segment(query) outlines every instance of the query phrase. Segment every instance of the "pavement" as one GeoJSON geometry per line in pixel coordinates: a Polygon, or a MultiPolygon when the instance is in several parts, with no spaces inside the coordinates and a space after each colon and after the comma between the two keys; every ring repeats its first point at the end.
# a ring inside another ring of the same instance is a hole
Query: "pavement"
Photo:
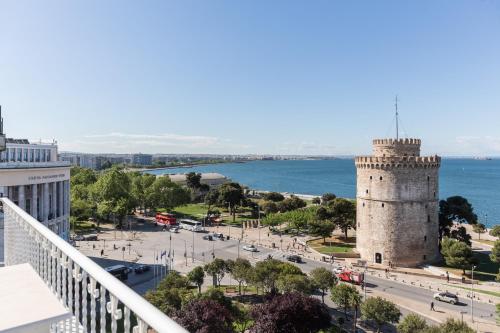
{"type": "MultiPolygon", "coordinates": [[[[214,257],[225,259],[248,258],[253,264],[270,256],[277,259],[284,259],[285,255],[292,253],[301,255],[305,262],[297,265],[306,273],[317,267],[331,268],[332,264],[319,261],[319,256],[298,243],[305,242],[306,238],[298,238],[295,244],[291,237],[268,234],[266,229],[244,230],[242,239],[242,228],[214,227],[208,229],[227,235],[231,234],[231,240],[202,240],[203,233],[195,233],[183,230],[178,233],[171,233],[153,225],[149,220],[143,223],[133,224],[133,231],[106,231],[100,234],[98,242],[76,242],[79,249],[104,267],[111,264],[122,263],[129,264],[138,262],[150,265],[151,271],[141,274],[131,274],[126,284],[142,295],[157,284],[165,273],[162,264],[172,262],[172,268],[182,273],[186,273],[194,267],[209,262],[214,257]],[[242,249],[244,244],[255,244],[259,252],[249,252],[242,249]],[[105,251],[101,258],[101,250],[105,251]],[[272,243],[277,247],[272,249],[272,243]],[[161,252],[166,253],[162,258],[161,252]]],[[[368,269],[366,276],[367,287],[366,292],[367,296],[380,296],[392,301],[399,307],[404,315],[410,312],[418,313],[431,323],[443,322],[449,316],[466,321],[480,332],[500,332],[499,327],[495,325],[495,307],[491,300],[476,293],[474,300],[474,322],[472,322],[471,306],[472,302],[467,290],[442,285],[443,281],[412,276],[407,273],[392,273],[386,276],[384,272],[374,269],[368,269]],[[449,289],[459,293],[460,304],[454,305],[435,301],[436,311],[430,311],[430,303],[435,292],[449,289]]],[[[228,274],[223,280],[223,284],[232,284],[228,274]]],[[[205,287],[212,284],[211,277],[205,280],[205,287]]],[[[387,327],[383,332],[392,332],[395,328],[387,327]]],[[[325,299],[328,305],[334,306],[326,295],[325,299]]],[[[366,328],[366,333],[371,330],[366,328]]]]}

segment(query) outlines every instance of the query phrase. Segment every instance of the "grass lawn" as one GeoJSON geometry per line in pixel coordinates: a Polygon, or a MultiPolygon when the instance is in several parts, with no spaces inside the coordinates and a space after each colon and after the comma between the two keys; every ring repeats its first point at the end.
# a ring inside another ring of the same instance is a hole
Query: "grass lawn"
{"type": "MultiPolygon", "coordinates": [[[[478,252],[474,252],[474,256],[479,262],[477,269],[474,270],[474,279],[481,281],[490,281],[494,280],[500,268],[500,264],[491,261],[488,254],[478,252]]],[[[462,270],[454,268],[447,267],[444,263],[442,267],[457,275],[462,275],[462,270]]],[[[471,271],[466,269],[466,275],[471,278],[471,271]]]]}
{"type": "Polygon", "coordinates": [[[84,233],[92,231],[94,231],[95,227],[96,227],[96,223],[87,221],[77,221],[76,223],[72,223],[71,226],[71,230],[75,232],[76,233],[84,233]]]}
{"type": "MultiPolygon", "coordinates": [[[[485,294],[493,296],[500,297],[500,292],[496,292],[487,290],[479,289],[475,286],[474,288],[474,292],[485,294]]],[[[469,287],[463,287],[449,284],[445,284],[448,285],[448,286],[470,291],[472,289],[469,287]]]]}
{"type": "Polygon", "coordinates": [[[480,239],[482,240],[475,240],[475,241],[485,244],[489,245],[494,246],[495,242],[495,241],[488,240],[484,240],[480,239]]]}
{"type": "Polygon", "coordinates": [[[348,253],[352,252],[356,245],[352,243],[346,243],[342,242],[337,238],[328,238],[324,244],[322,239],[320,239],[308,242],[308,245],[317,251],[321,253],[329,255],[333,253],[348,253]]]}
{"type": "MultiPolygon", "coordinates": [[[[189,204],[177,207],[173,209],[170,213],[172,213],[179,217],[188,218],[198,220],[202,220],[206,215],[208,207],[207,205],[200,203],[198,204],[189,204]]],[[[243,210],[243,212],[236,214],[235,225],[240,225],[242,221],[250,220],[253,219],[251,215],[251,211],[247,210],[243,210]]],[[[211,209],[217,209],[221,212],[222,216],[223,223],[228,224],[233,224],[233,219],[231,215],[225,210],[218,207],[215,207],[211,209]]]]}

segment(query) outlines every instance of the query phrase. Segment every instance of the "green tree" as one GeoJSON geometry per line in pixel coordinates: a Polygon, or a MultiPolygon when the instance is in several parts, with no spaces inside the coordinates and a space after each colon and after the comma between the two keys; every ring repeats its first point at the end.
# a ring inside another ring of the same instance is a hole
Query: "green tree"
{"type": "Polygon", "coordinates": [[[250,281],[251,277],[251,273],[252,267],[251,263],[246,259],[242,258],[237,258],[229,268],[230,272],[233,277],[238,283],[238,289],[240,296],[241,294],[241,287],[244,282],[246,282],[250,281]]]}
{"type": "Polygon", "coordinates": [[[462,269],[465,275],[465,269],[469,268],[477,262],[473,256],[472,249],[467,244],[458,241],[454,239],[445,237],[442,241],[441,253],[444,257],[447,266],[462,269]]]}
{"type": "Polygon", "coordinates": [[[321,267],[313,270],[309,273],[313,283],[316,288],[322,292],[322,301],[324,304],[324,297],[327,291],[337,284],[337,279],[335,275],[329,270],[323,267],[321,267]]]}
{"type": "Polygon", "coordinates": [[[163,176],[161,177],[157,177],[151,187],[153,193],[153,201],[155,208],[160,208],[171,209],[178,206],[186,204],[190,202],[190,193],[186,190],[171,181],[169,177],[163,176]]]}
{"type": "Polygon", "coordinates": [[[145,173],[146,174],[142,174],[138,172],[130,172],[129,176],[131,179],[131,192],[134,199],[134,203],[142,209],[145,216],[147,208],[153,208],[154,199],[153,196],[153,192],[151,188],[156,178],[154,175],[145,173]]]}
{"type": "Polygon", "coordinates": [[[268,192],[270,193],[265,193],[263,196],[264,199],[268,201],[279,202],[284,200],[285,198],[281,193],[275,192],[268,192]]]}
{"type": "Polygon", "coordinates": [[[361,310],[362,316],[365,320],[371,320],[375,322],[377,326],[377,332],[379,332],[382,326],[387,323],[397,323],[401,315],[400,311],[395,304],[380,297],[371,297],[366,300],[361,306],[361,310]]]}
{"type": "Polygon", "coordinates": [[[478,239],[480,239],[481,234],[486,232],[486,227],[485,225],[481,223],[476,223],[478,224],[473,225],[473,231],[478,234],[478,239]]]}
{"type": "Polygon", "coordinates": [[[197,266],[188,273],[187,277],[190,282],[194,284],[198,287],[198,292],[201,293],[201,286],[203,285],[205,274],[203,267],[199,266],[197,266]]]}
{"type": "Polygon", "coordinates": [[[176,310],[180,310],[182,305],[192,294],[189,289],[189,283],[187,279],[179,274],[178,272],[172,271],[167,276],[167,277],[160,282],[156,290],[148,291],[145,296],[148,301],[167,315],[172,315],[176,310]]]}
{"type": "Polygon", "coordinates": [[[495,241],[494,245],[491,251],[490,257],[491,261],[498,263],[500,263],[500,240],[496,240],[498,241],[495,241]]]}
{"type": "Polygon", "coordinates": [[[449,318],[446,321],[438,326],[432,326],[427,328],[422,331],[422,333],[473,333],[476,331],[469,327],[465,322],[449,318]]]}
{"type": "Polygon", "coordinates": [[[284,212],[291,211],[306,207],[307,203],[303,200],[296,196],[292,195],[290,197],[285,199],[277,204],[278,208],[279,211],[283,213],[284,212]]]}
{"type": "Polygon", "coordinates": [[[201,173],[190,172],[186,174],[186,184],[188,188],[195,190],[199,189],[201,186],[201,173]]]}
{"type": "Polygon", "coordinates": [[[490,231],[489,234],[494,237],[500,237],[500,225],[498,225],[494,226],[490,231]]]}
{"type": "Polygon", "coordinates": [[[428,327],[427,323],[426,323],[425,319],[416,314],[412,313],[411,313],[404,317],[403,319],[399,324],[397,327],[398,332],[403,333],[422,333],[422,331],[428,327]]]}
{"type": "Polygon", "coordinates": [[[356,207],[354,202],[346,199],[338,198],[330,202],[329,207],[330,205],[333,221],[343,232],[347,240],[347,234],[349,229],[355,228],[356,207]]]}
{"type": "Polygon", "coordinates": [[[274,259],[269,259],[257,262],[254,268],[252,276],[252,283],[258,287],[263,288],[265,292],[276,293],[276,282],[278,278],[282,271],[282,262],[274,259]]]}
{"type": "Polygon", "coordinates": [[[451,229],[453,222],[462,223],[467,223],[472,225],[477,223],[477,215],[474,213],[472,205],[468,201],[468,200],[460,196],[453,196],[439,202],[439,238],[440,242],[444,237],[451,237],[451,229]]]}
{"type": "Polygon", "coordinates": [[[352,308],[356,308],[360,304],[361,300],[361,296],[356,288],[353,286],[342,283],[337,285],[336,285],[331,289],[331,293],[330,298],[335,304],[343,309],[346,320],[347,318],[347,310],[352,308]]]}
{"type": "Polygon", "coordinates": [[[326,237],[330,237],[332,233],[335,228],[335,224],[332,222],[328,220],[313,220],[308,224],[309,228],[308,230],[309,234],[313,235],[314,236],[323,237],[323,245],[326,241],[326,237]]]}
{"type": "Polygon", "coordinates": [[[456,228],[452,230],[451,229],[450,238],[451,238],[455,239],[468,245],[471,246],[471,239],[472,239],[471,235],[467,233],[467,229],[463,226],[460,226],[456,228]]]}
{"type": "Polygon", "coordinates": [[[276,213],[278,211],[278,207],[276,203],[272,201],[263,201],[260,205],[260,209],[267,215],[272,213],[276,213]]]}
{"type": "Polygon", "coordinates": [[[310,295],[313,292],[314,288],[312,281],[304,274],[280,274],[276,282],[277,289],[282,293],[299,292],[306,295],[310,295]]]}
{"type": "Polygon", "coordinates": [[[225,183],[220,186],[218,190],[219,190],[219,202],[224,205],[228,207],[230,212],[233,216],[233,223],[235,222],[236,216],[236,206],[240,205],[244,199],[244,195],[243,190],[240,184],[232,182],[228,182],[230,183],[225,183]]]}
{"type": "Polygon", "coordinates": [[[326,204],[331,201],[335,200],[338,197],[335,194],[331,193],[324,193],[321,198],[321,202],[322,204],[326,204]]]}
{"type": "Polygon", "coordinates": [[[222,259],[218,258],[215,258],[211,263],[205,264],[204,269],[206,273],[214,277],[215,286],[220,286],[220,283],[222,279],[228,271],[228,267],[227,262],[222,259]]]}
{"type": "Polygon", "coordinates": [[[211,207],[217,204],[219,197],[219,192],[217,188],[211,188],[205,196],[204,201],[207,206],[207,217],[209,213],[211,208],[211,207]]]}
{"type": "Polygon", "coordinates": [[[131,196],[131,186],[129,177],[120,169],[116,167],[113,167],[102,174],[92,186],[90,195],[93,201],[97,202],[97,213],[103,218],[109,220],[111,215],[117,217],[119,226],[122,227],[123,218],[133,208],[133,202],[131,196]]]}

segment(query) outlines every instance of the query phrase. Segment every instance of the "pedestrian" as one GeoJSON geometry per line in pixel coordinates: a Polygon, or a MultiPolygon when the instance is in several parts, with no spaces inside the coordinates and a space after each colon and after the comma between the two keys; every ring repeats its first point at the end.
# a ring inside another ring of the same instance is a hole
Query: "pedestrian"
{"type": "Polygon", "coordinates": [[[102,257],[104,253],[104,249],[101,249],[101,257],[102,257]]]}
{"type": "Polygon", "coordinates": [[[434,302],[431,302],[430,305],[430,309],[431,311],[435,311],[434,304],[434,302]]]}
{"type": "Polygon", "coordinates": [[[95,244],[93,244],[93,250],[95,250],[95,244]]]}
{"type": "Polygon", "coordinates": [[[449,273],[450,272],[446,271],[446,276],[448,284],[450,281],[449,273]]]}

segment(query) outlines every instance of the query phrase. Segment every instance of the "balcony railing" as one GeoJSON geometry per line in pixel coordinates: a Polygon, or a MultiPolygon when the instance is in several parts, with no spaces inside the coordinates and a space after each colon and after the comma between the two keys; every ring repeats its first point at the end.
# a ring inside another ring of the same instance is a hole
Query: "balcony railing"
{"type": "Polygon", "coordinates": [[[66,167],[71,165],[70,162],[66,161],[61,161],[39,162],[16,162],[12,161],[8,162],[1,162],[0,160],[0,169],[5,169],[28,168],[43,168],[62,167],[66,167]]]}
{"type": "Polygon", "coordinates": [[[54,323],[53,332],[80,332],[103,333],[107,332],[142,333],[187,333],[187,331],[120,281],[108,273],[94,262],[55,234],[24,211],[7,198],[1,198],[4,213],[5,266],[29,263],[33,268],[62,303],[73,315],[71,320],[54,323]]]}

